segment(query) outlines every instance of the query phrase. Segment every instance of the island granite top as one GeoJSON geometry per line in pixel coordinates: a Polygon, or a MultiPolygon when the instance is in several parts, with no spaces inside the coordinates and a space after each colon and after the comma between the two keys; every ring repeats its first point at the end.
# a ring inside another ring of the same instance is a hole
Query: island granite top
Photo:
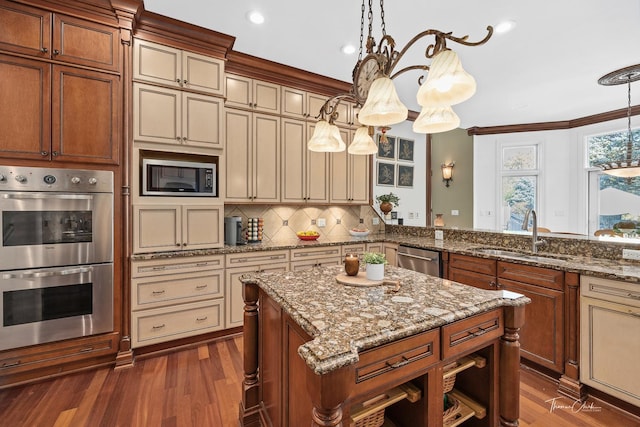
{"type": "Polygon", "coordinates": [[[255,283],[269,295],[297,323],[313,338],[298,349],[298,353],[315,373],[323,374],[358,362],[358,352],[448,324],[467,317],[503,306],[515,306],[527,304],[531,301],[522,295],[507,291],[491,291],[479,289],[447,280],[399,268],[387,266],[385,270],[385,279],[400,281],[399,292],[393,292],[394,285],[363,287],[344,285],[337,282],[335,277],[344,271],[342,265],[325,268],[294,272],[247,274],[241,277],[242,283],[255,283]]]}

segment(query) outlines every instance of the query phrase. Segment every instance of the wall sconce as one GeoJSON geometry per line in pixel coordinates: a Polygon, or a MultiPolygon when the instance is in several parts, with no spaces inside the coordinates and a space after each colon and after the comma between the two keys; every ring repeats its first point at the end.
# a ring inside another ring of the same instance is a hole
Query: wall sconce
{"type": "Polygon", "coordinates": [[[450,187],[450,181],[452,181],[452,171],[455,164],[455,162],[452,162],[448,164],[443,164],[441,165],[443,181],[445,182],[446,187],[450,187]]]}

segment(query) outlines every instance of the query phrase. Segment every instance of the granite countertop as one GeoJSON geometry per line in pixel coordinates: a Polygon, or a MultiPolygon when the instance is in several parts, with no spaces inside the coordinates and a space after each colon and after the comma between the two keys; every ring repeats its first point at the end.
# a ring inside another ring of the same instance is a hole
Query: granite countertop
{"type": "Polygon", "coordinates": [[[342,266],[295,272],[247,274],[240,279],[245,283],[256,283],[290,315],[313,339],[300,347],[298,353],[315,373],[322,374],[356,363],[360,351],[390,342],[503,306],[528,304],[531,300],[513,292],[483,290],[431,276],[395,267],[386,266],[385,279],[399,280],[401,285],[398,292],[389,291],[393,286],[358,287],[337,283],[335,276],[344,271],[342,266]]]}
{"type": "Polygon", "coordinates": [[[523,264],[555,269],[575,273],[631,282],[640,283],[640,263],[631,261],[578,256],[568,256],[553,258],[554,254],[542,253],[548,257],[540,257],[533,259],[511,258],[498,255],[485,254],[472,250],[477,247],[489,247],[477,242],[471,243],[453,240],[436,240],[432,238],[407,236],[398,234],[372,234],[366,237],[326,238],[322,237],[315,241],[303,241],[296,239],[281,241],[267,241],[238,246],[224,246],[223,248],[173,251],[155,253],[135,254],[131,256],[132,260],[148,260],[181,257],[216,255],[221,254],[250,253],[255,251],[297,249],[308,247],[330,246],[363,243],[387,242],[427,249],[457,253],[478,257],[501,260],[523,264]]]}

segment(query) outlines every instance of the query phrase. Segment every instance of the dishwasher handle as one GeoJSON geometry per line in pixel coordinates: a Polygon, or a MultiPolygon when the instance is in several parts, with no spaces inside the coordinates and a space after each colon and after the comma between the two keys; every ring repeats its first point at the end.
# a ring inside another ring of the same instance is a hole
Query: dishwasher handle
{"type": "Polygon", "coordinates": [[[406,253],[398,253],[398,256],[402,256],[416,259],[428,261],[439,261],[437,258],[433,258],[423,257],[406,253]]]}

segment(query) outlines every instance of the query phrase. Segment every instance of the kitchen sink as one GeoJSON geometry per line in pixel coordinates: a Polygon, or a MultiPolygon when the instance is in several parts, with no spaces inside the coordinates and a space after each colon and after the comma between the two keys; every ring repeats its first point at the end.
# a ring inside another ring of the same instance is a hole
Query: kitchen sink
{"type": "Polygon", "coordinates": [[[470,250],[476,253],[501,257],[531,260],[547,260],[551,259],[566,260],[571,257],[567,255],[556,254],[536,253],[536,254],[511,250],[508,249],[480,247],[478,248],[471,248],[470,250]]]}

